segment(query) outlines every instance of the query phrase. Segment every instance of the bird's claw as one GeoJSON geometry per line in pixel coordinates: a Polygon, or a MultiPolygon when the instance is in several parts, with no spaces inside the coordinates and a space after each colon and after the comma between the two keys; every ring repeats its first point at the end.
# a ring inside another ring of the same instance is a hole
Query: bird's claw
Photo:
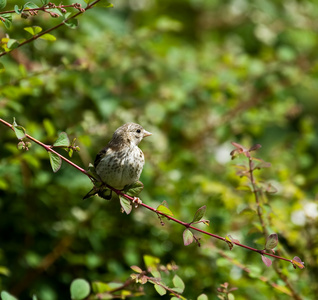
{"type": "Polygon", "coordinates": [[[135,205],[135,208],[138,208],[139,205],[142,204],[142,200],[138,197],[134,197],[134,200],[133,198],[132,203],[136,204],[135,205]]]}

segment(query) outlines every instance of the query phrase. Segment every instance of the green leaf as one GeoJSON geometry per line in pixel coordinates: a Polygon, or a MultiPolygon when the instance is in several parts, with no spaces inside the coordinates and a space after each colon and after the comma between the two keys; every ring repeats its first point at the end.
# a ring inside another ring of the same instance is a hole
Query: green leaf
{"type": "Polygon", "coordinates": [[[163,213],[167,215],[174,216],[170,209],[162,204],[161,204],[155,209],[158,211],[163,213]]]}
{"type": "Polygon", "coordinates": [[[17,40],[13,39],[9,39],[9,41],[7,43],[7,48],[11,49],[11,50],[15,49],[19,46],[19,42],[17,40]]]}
{"type": "Polygon", "coordinates": [[[9,276],[10,274],[10,270],[7,268],[3,266],[0,266],[0,274],[2,275],[9,276]]]}
{"type": "Polygon", "coordinates": [[[70,146],[70,141],[68,137],[67,133],[63,132],[61,132],[58,137],[56,141],[54,142],[53,146],[68,147],[70,146]]]}
{"type": "Polygon", "coordinates": [[[86,298],[90,293],[90,285],[86,280],[82,279],[76,279],[74,280],[73,280],[70,287],[71,297],[74,300],[80,300],[86,298]]]}
{"type": "Polygon", "coordinates": [[[142,182],[138,181],[128,186],[126,186],[124,190],[127,195],[134,197],[140,194],[140,193],[144,188],[144,186],[142,182]]]}
{"type": "Polygon", "coordinates": [[[271,234],[267,237],[265,247],[266,250],[270,250],[276,247],[278,243],[278,237],[276,233],[272,234],[271,234]]]}
{"type": "Polygon", "coordinates": [[[181,290],[180,294],[181,293],[184,291],[185,287],[185,285],[182,279],[177,275],[176,274],[173,278],[173,280],[172,280],[175,287],[181,290]]]}
{"type": "Polygon", "coordinates": [[[135,272],[140,274],[141,272],[142,274],[142,269],[140,267],[136,266],[131,266],[130,268],[135,272]]]}
{"type": "Polygon", "coordinates": [[[0,64],[0,73],[5,72],[5,68],[3,64],[1,62],[0,64]]]}
{"type": "Polygon", "coordinates": [[[103,0],[99,2],[95,5],[94,6],[98,7],[111,8],[115,6],[111,3],[105,0],[103,0]]]}
{"type": "Polygon", "coordinates": [[[131,210],[132,210],[132,206],[131,201],[127,199],[122,196],[119,195],[120,201],[121,206],[124,211],[127,215],[130,214],[131,210]]]}
{"type": "Polygon", "coordinates": [[[202,294],[198,296],[197,299],[198,300],[208,300],[208,298],[206,294],[202,294]]]}
{"type": "Polygon", "coordinates": [[[156,257],[149,255],[144,255],[143,257],[145,265],[146,265],[147,269],[150,268],[156,268],[159,263],[160,263],[160,259],[157,257],[156,257]]]}
{"type": "Polygon", "coordinates": [[[21,139],[25,138],[26,134],[26,132],[25,128],[19,125],[18,126],[14,117],[13,125],[13,129],[17,137],[17,138],[21,140],[21,139]]]}
{"type": "Polygon", "coordinates": [[[183,241],[185,246],[190,245],[193,241],[194,239],[193,234],[188,228],[184,230],[183,235],[183,241]]]}
{"type": "Polygon", "coordinates": [[[92,283],[92,289],[95,294],[100,293],[104,293],[109,291],[113,288],[111,287],[110,287],[108,283],[101,282],[97,281],[93,282],[92,283]]]}
{"type": "Polygon", "coordinates": [[[0,9],[2,9],[6,6],[7,2],[6,0],[0,0],[0,9]]]}
{"type": "Polygon", "coordinates": [[[42,28],[38,26],[33,26],[31,27],[25,27],[24,30],[28,32],[33,36],[41,32],[42,30],[42,28]]]}
{"type": "Polygon", "coordinates": [[[76,29],[78,26],[78,20],[76,19],[69,19],[71,20],[64,21],[64,24],[70,28],[72,29],[76,29]]]}
{"type": "Polygon", "coordinates": [[[47,152],[49,153],[49,155],[51,166],[52,168],[55,173],[60,170],[62,163],[62,159],[56,154],[51,152],[47,152]]]}
{"type": "Polygon", "coordinates": [[[35,295],[33,295],[32,298],[32,300],[38,300],[37,296],[35,295]]]}
{"type": "Polygon", "coordinates": [[[12,21],[12,14],[2,14],[1,16],[1,20],[4,24],[7,29],[9,29],[11,27],[12,21]]]}
{"type": "Polygon", "coordinates": [[[46,33],[46,34],[43,35],[38,38],[49,41],[56,41],[56,37],[54,35],[46,33]]]}
{"type": "Polygon", "coordinates": [[[52,12],[60,16],[63,16],[62,12],[58,9],[56,8],[49,8],[51,9],[46,9],[47,12],[52,12]]]}
{"type": "Polygon", "coordinates": [[[19,16],[21,13],[19,9],[18,5],[15,5],[14,8],[15,11],[19,16]]]}
{"type": "Polygon", "coordinates": [[[196,211],[196,212],[193,219],[192,223],[196,222],[201,220],[205,213],[206,209],[206,205],[205,205],[201,207],[196,211]]]}
{"type": "Polygon", "coordinates": [[[49,0],[41,0],[41,1],[44,7],[45,6],[49,3],[49,0]]]}
{"type": "Polygon", "coordinates": [[[40,7],[35,4],[36,3],[31,2],[27,2],[24,6],[24,8],[35,9],[33,8],[38,8],[40,7]]]}
{"type": "Polygon", "coordinates": [[[1,294],[1,299],[4,300],[16,300],[18,299],[7,292],[6,291],[2,291],[1,294]]]}
{"type": "Polygon", "coordinates": [[[159,295],[161,296],[165,295],[167,291],[165,290],[167,289],[165,289],[161,286],[157,284],[154,285],[154,286],[159,295]]]}

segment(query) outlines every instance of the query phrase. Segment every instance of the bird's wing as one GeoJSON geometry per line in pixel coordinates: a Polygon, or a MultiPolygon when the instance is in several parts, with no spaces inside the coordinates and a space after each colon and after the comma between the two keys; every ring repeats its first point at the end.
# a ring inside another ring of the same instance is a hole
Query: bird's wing
{"type": "Polygon", "coordinates": [[[110,148],[108,147],[106,147],[102,149],[96,156],[94,163],[94,164],[95,169],[100,162],[102,158],[104,158],[107,152],[110,148]]]}

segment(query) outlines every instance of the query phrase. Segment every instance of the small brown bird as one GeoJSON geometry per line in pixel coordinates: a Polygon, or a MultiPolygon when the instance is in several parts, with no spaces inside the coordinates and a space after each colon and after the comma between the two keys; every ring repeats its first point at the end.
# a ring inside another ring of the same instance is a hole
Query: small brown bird
{"type": "MultiPolygon", "coordinates": [[[[150,136],[152,134],[145,130],[141,125],[133,123],[127,123],[118,128],[114,133],[112,138],[106,147],[101,150],[97,155],[94,162],[94,166],[97,173],[103,182],[116,189],[121,190],[126,186],[134,183],[139,180],[144,164],[144,155],[138,145],[144,137],[150,136]]],[[[97,193],[101,196],[99,192],[92,193],[94,189],[83,198],[85,199],[97,193]]],[[[111,194],[105,198],[109,199],[111,198],[111,194]]]]}

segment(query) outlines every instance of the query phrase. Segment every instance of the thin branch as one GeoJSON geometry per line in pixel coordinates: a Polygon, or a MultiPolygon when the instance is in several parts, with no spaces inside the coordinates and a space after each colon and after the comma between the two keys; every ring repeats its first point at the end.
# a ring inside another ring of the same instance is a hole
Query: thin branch
{"type": "Polygon", "coordinates": [[[13,51],[18,48],[39,38],[45,34],[46,34],[62,26],[67,22],[70,20],[75,18],[82,14],[86,11],[91,8],[96,4],[103,0],[96,0],[90,4],[84,9],[83,9],[77,13],[70,17],[65,19],[60,23],[55,26],[44,31],[35,35],[21,43],[14,49],[11,49],[13,50],[7,52],[5,51],[1,53],[0,52],[0,57],[12,52],[13,51]]]}
{"type": "MultiPolygon", "coordinates": [[[[149,210],[164,217],[185,227],[201,233],[223,241],[227,242],[226,238],[208,232],[195,227],[190,224],[191,223],[184,222],[162,212],[157,210],[149,205],[142,203],[138,205],[140,205],[149,210]]],[[[84,174],[92,179],[88,172],[82,168],[78,166],[55,151],[49,146],[42,143],[29,135],[26,135],[26,138],[30,139],[44,148],[49,151],[59,156],[63,160],[84,174]]],[[[230,241],[234,244],[238,246],[260,254],[265,255],[282,260],[289,262],[293,264],[293,260],[285,258],[271,253],[267,253],[263,250],[256,249],[234,241],[230,241]]],[[[116,189],[106,184],[105,185],[117,194],[122,196],[129,200],[134,201],[135,199],[119,190],[116,189]]],[[[0,122],[1,122],[13,130],[13,126],[9,123],[1,119],[0,118],[0,122]]]]}

